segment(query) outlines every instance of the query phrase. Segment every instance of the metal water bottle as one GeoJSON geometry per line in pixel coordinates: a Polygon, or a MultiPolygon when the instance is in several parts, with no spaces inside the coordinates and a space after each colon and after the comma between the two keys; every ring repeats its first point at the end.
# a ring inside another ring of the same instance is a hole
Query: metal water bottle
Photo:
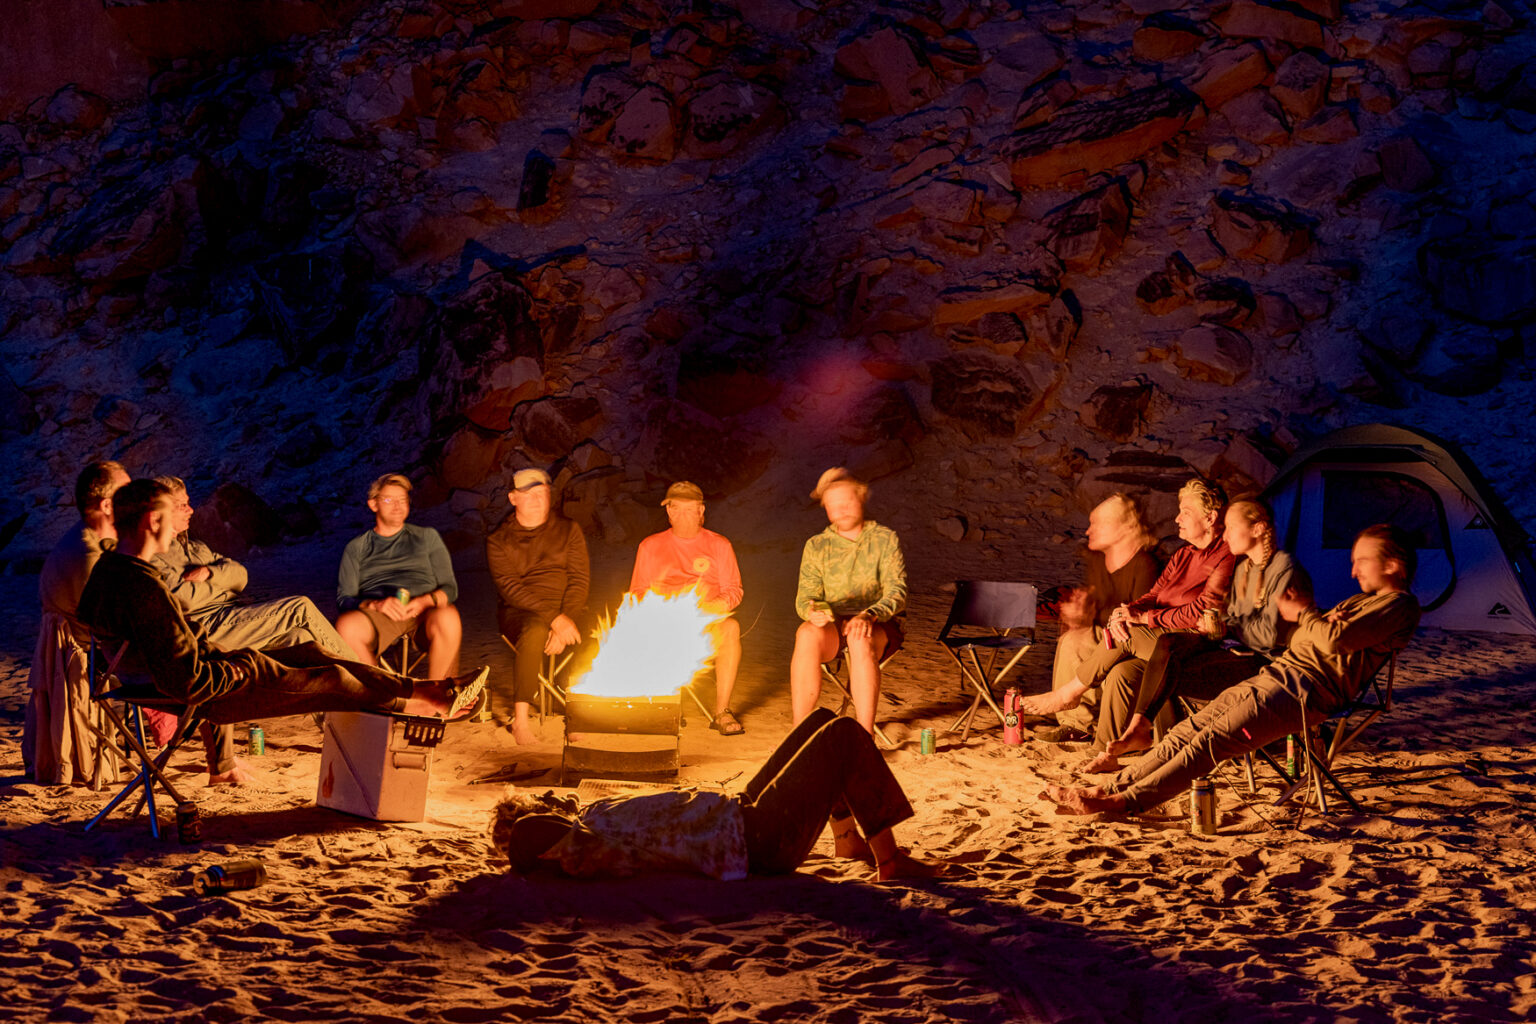
{"type": "Polygon", "coordinates": [[[1195,780],[1191,790],[1191,832],[1196,834],[1215,835],[1217,831],[1216,822],[1216,804],[1214,780],[1207,776],[1195,780]]]}
{"type": "Polygon", "coordinates": [[[265,883],[268,877],[261,860],[249,859],[209,867],[196,875],[193,881],[194,891],[199,895],[208,895],[254,888],[265,883]]]}
{"type": "Polygon", "coordinates": [[[1005,692],[1003,705],[1004,717],[1004,726],[1003,739],[1006,744],[1013,745],[1020,745],[1023,741],[1022,729],[1020,724],[1019,707],[1022,697],[1021,692],[1015,687],[1009,687],[1005,692]]]}

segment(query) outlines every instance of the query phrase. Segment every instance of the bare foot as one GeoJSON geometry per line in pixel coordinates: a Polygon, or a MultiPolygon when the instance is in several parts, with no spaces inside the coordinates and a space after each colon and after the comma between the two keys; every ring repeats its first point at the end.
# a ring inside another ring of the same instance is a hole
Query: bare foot
{"type": "Polygon", "coordinates": [[[947,862],[920,859],[899,849],[891,859],[876,864],[876,876],[879,881],[886,881],[903,878],[926,878],[937,877],[948,873],[950,866],[947,862]]]}
{"type": "Polygon", "coordinates": [[[1076,788],[1047,786],[1046,796],[1057,805],[1057,813],[1073,815],[1086,815],[1100,813],[1120,813],[1125,811],[1125,801],[1122,796],[1104,793],[1100,787],[1076,788]]]}
{"type": "Polygon", "coordinates": [[[852,818],[841,820],[835,820],[830,823],[833,832],[834,844],[834,854],[837,858],[860,860],[873,865],[877,859],[866,840],[860,835],[852,818]]]}
{"type": "Polygon", "coordinates": [[[1053,784],[1048,784],[1038,796],[1053,803],[1061,803],[1064,798],[1064,794],[1073,790],[1094,797],[1103,797],[1109,795],[1101,786],[1075,787],[1060,786],[1053,784]]]}
{"type": "Polygon", "coordinates": [[[1106,750],[1085,761],[1076,768],[1076,772],[1083,774],[1094,774],[1115,771],[1119,770],[1119,763],[1116,754],[1110,750],[1106,750]]]}
{"type": "Polygon", "coordinates": [[[234,766],[227,771],[220,773],[209,772],[207,786],[233,785],[237,786],[255,783],[260,778],[259,773],[243,760],[236,758],[234,766]]]}
{"type": "Polygon", "coordinates": [[[421,681],[414,684],[412,696],[407,699],[404,709],[405,714],[427,717],[440,717],[452,720],[465,717],[471,713],[488,676],[489,667],[482,667],[474,672],[444,680],[421,681]]]}
{"type": "Polygon", "coordinates": [[[1018,707],[1027,714],[1045,716],[1078,707],[1080,703],[1080,694],[1073,696],[1066,687],[1049,693],[1025,697],[1019,702],[1018,707]]]}
{"type": "Polygon", "coordinates": [[[537,743],[540,738],[529,721],[514,720],[508,727],[517,745],[525,746],[537,743]]]}
{"type": "Polygon", "coordinates": [[[1117,755],[1131,751],[1151,749],[1153,738],[1153,730],[1150,722],[1142,714],[1133,714],[1122,734],[1106,748],[1113,754],[1117,755]]]}

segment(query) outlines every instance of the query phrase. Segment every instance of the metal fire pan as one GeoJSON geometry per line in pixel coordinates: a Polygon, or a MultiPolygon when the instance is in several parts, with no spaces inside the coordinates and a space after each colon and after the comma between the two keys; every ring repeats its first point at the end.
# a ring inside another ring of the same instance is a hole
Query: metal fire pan
{"type": "Polygon", "coordinates": [[[681,699],[609,698],[570,692],[567,697],[565,712],[566,733],[618,733],[677,736],[680,731],[682,708],[681,699]]]}

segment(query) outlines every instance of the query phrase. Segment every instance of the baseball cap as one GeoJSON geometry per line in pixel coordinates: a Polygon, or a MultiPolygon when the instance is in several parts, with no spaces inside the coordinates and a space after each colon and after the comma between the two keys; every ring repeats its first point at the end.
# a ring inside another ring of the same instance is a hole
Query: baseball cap
{"type": "Polygon", "coordinates": [[[704,494],[698,486],[688,481],[679,481],[670,485],[661,504],[663,507],[674,501],[685,501],[704,502],[704,494]]]}
{"type": "Polygon", "coordinates": [[[528,490],[536,486],[550,484],[550,477],[543,469],[529,468],[515,472],[513,479],[513,489],[520,492],[528,490]]]}

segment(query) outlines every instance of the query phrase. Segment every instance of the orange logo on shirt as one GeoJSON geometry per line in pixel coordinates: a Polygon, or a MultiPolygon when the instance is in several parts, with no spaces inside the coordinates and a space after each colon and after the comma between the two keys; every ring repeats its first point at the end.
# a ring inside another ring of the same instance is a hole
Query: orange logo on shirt
{"type": "Polygon", "coordinates": [[[708,573],[712,565],[712,560],[706,556],[699,556],[694,559],[692,566],[694,574],[701,577],[708,573]]]}

